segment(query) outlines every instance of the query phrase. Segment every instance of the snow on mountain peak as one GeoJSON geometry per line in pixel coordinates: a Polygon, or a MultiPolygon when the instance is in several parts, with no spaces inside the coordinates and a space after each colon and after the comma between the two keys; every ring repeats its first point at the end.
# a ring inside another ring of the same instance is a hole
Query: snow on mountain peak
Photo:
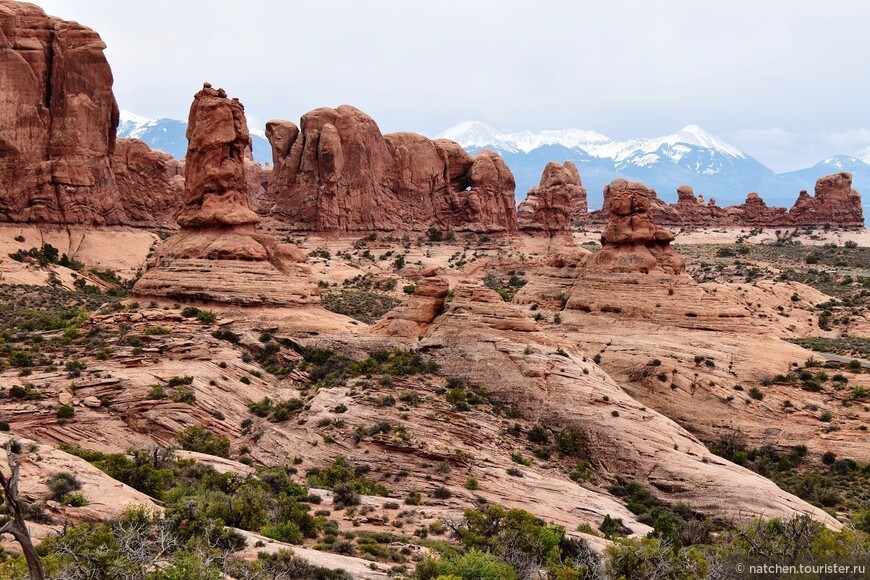
{"type": "Polygon", "coordinates": [[[578,129],[546,130],[535,133],[527,130],[518,132],[504,133],[484,123],[476,121],[464,121],[439,134],[436,138],[444,138],[453,140],[465,147],[494,147],[503,151],[512,152],[522,151],[526,153],[546,145],[559,145],[569,148],[578,148],[582,149],[587,146],[612,141],[607,137],[596,132],[578,129]]]}
{"type": "Polygon", "coordinates": [[[464,121],[439,134],[439,138],[451,139],[466,147],[480,148],[491,147],[510,153],[522,152],[527,153],[545,145],[558,145],[571,149],[577,149],[593,157],[612,159],[620,163],[628,158],[651,154],[664,147],[666,156],[678,160],[691,152],[691,147],[710,149],[730,157],[745,158],[745,154],[735,147],[708,133],[696,124],[688,125],[674,134],[656,138],[644,138],[618,141],[594,131],[577,129],[547,130],[536,132],[527,131],[503,133],[488,125],[477,121],[464,121]]]}
{"type": "Polygon", "coordinates": [[[501,133],[494,128],[484,123],[476,121],[464,121],[448,129],[437,136],[436,138],[443,138],[455,141],[466,147],[481,147],[490,146],[514,152],[518,150],[510,141],[509,136],[501,133]]]}
{"type": "Polygon", "coordinates": [[[730,156],[742,158],[746,156],[738,149],[712,135],[704,130],[699,125],[691,124],[684,127],[679,131],[676,134],[662,138],[669,140],[673,138],[676,142],[685,143],[719,151],[730,156]]]}
{"type": "Polygon", "coordinates": [[[131,123],[135,125],[144,125],[154,120],[152,119],[146,118],[135,114],[129,111],[121,109],[120,114],[120,123],[131,123]]]}

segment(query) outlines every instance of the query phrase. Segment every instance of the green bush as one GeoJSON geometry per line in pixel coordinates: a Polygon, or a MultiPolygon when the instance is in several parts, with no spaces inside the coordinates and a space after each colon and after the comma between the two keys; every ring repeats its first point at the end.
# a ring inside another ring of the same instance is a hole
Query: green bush
{"type": "Polygon", "coordinates": [[[463,555],[455,555],[439,561],[432,560],[421,562],[418,566],[416,577],[421,580],[429,580],[433,579],[444,580],[516,580],[517,576],[516,571],[507,563],[497,558],[490,553],[473,549],[463,555]]]}
{"type": "Polygon", "coordinates": [[[216,436],[201,425],[191,425],[176,435],[176,440],[182,449],[222,457],[229,457],[230,442],[226,436],[216,436]]]}
{"type": "Polygon", "coordinates": [[[239,343],[241,339],[240,335],[237,334],[231,330],[227,329],[219,329],[212,332],[212,336],[217,339],[227,341],[235,344],[239,343]]]}
{"type": "Polygon", "coordinates": [[[261,533],[265,536],[278,541],[293,544],[302,544],[302,535],[298,526],[292,522],[279,522],[277,523],[269,523],[263,528],[261,533]]]}
{"type": "Polygon", "coordinates": [[[308,481],[311,486],[334,490],[340,484],[349,483],[358,494],[365,495],[372,495],[387,496],[388,492],[385,486],[362,476],[365,470],[359,467],[351,466],[343,456],[337,456],[331,464],[325,468],[311,470],[308,474],[308,481]]]}

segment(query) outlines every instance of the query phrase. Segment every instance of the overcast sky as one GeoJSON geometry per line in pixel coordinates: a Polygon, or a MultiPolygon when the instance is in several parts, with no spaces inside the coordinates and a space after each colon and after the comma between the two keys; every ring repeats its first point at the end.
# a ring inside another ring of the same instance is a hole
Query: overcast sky
{"type": "Polygon", "coordinates": [[[143,116],[185,118],[193,94],[205,79],[243,101],[252,126],[276,117],[297,121],[304,112],[320,106],[355,105],[374,117],[384,132],[411,130],[434,135],[462,120],[480,120],[501,130],[589,128],[619,139],[669,134],[692,122],[731,142],[779,172],[809,166],[832,154],[858,154],[870,150],[870,114],[866,103],[870,84],[870,2],[831,0],[626,1],[398,0],[267,1],[263,0],[149,0],[143,3],[112,0],[36,0],[49,13],[81,22],[102,34],[115,78],[115,93],[120,106],[143,116]]]}

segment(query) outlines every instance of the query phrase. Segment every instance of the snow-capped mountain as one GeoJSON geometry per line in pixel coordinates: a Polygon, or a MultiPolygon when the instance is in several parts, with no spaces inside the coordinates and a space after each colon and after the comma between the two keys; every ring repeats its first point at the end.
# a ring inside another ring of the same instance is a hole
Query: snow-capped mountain
{"type": "MultiPolygon", "coordinates": [[[[853,176],[853,186],[860,191],[864,191],[870,183],[870,164],[861,158],[847,155],[836,155],[828,158],[811,167],[782,174],[782,178],[802,184],[799,189],[805,189],[809,192],[813,192],[815,180],[820,176],[843,171],[851,172],[853,176]]],[[[867,201],[867,195],[863,198],[867,201]]]]}
{"type": "MultiPolygon", "coordinates": [[[[122,109],[117,130],[117,137],[128,137],[141,139],[151,147],[171,154],[178,159],[184,159],[187,148],[187,140],[186,136],[187,122],[166,118],[151,119],[143,117],[122,109]]],[[[252,141],[253,156],[255,160],[261,163],[271,163],[271,148],[262,129],[250,129],[252,141]]]]}
{"type": "MultiPolygon", "coordinates": [[[[493,147],[506,152],[516,153],[520,152],[527,153],[546,145],[556,145],[571,149],[577,149],[597,158],[607,158],[620,162],[632,157],[643,159],[644,154],[655,157],[659,151],[674,160],[678,160],[690,152],[692,146],[716,151],[724,155],[737,158],[747,158],[743,152],[710,134],[697,125],[689,125],[674,134],[656,138],[618,141],[597,132],[578,129],[546,130],[536,133],[529,131],[502,133],[490,126],[476,121],[467,121],[457,124],[437,136],[453,140],[467,148],[482,147],[493,147]]],[[[648,164],[653,160],[648,158],[640,164],[648,164]]]]}
{"type": "Polygon", "coordinates": [[[505,133],[483,123],[467,121],[450,128],[437,136],[455,140],[472,153],[484,149],[494,149],[500,153],[514,174],[517,184],[516,196],[522,199],[530,188],[538,183],[543,168],[548,161],[575,161],[588,192],[590,208],[600,207],[603,187],[617,176],[642,181],[656,190],[660,198],[670,202],[676,200],[676,188],[685,182],[707,198],[715,197],[720,205],[742,203],[750,191],[758,191],[769,204],[791,206],[802,188],[811,191],[818,176],[845,170],[852,171],[856,187],[860,190],[863,183],[870,185],[870,153],[866,160],[844,156],[832,157],[810,168],[783,174],[778,174],[736,147],[707,132],[697,125],[688,125],[675,133],[661,137],[614,140],[598,132],[576,129],[552,130],[535,133],[528,131],[505,133]]]}
{"type": "Polygon", "coordinates": [[[596,132],[576,129],[545,131],[534,133],[527,131],[515,133],[501,133],[490,126],[476,121],[468,121],[458,124],[443,132],[437,137],[453,140],[467,148],[472,147],[495,147],[502,151],[517,153],[522,152],[527,153],[546,145],[558,145],[569,148],[581,148],[590,147],[596,144],[612,142],[609,138],[596,132]]]}

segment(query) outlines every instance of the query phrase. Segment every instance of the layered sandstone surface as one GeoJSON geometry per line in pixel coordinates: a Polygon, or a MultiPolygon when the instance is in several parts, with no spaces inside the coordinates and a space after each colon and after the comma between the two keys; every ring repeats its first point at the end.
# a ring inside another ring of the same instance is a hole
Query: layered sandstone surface
{"type": "Polygon", "coordinates": [[[472,283],[459,283],[444,314],[437,318],[420,343],[422,351],[431,352],[446,373],[486,387],[494,399],[523,411],[523,416],[554,430],[575,430],[584,434],[583,447],[599,471],[643,482],[658,490],[666,490],[671,500],[684,501],[703,513],[717,513],[721,517],[786,517],[795,513],[805,513],[836,528],[839,524],[826,513],[783,491],[768,479],[713,455],[701,442],[673,421],[636,401],[589,359],[573,349],[569,341],[539,331],[515,306],[504,303],[494,291],[472,283]]]}
{"type": "Polygon", "coordinates": [[[214,89],[207,83],[195,96],[190,112],[187,134],[189,142],[186,163],[186,177],[183,207],[178,217],[181,230],[163,244],[134,289],[137,294],[245,304],[304,304],[318,301],[318,293],[304,263],[307,259],[296,247],[278,242],[274,237],[256,232],[254,227],[260,218],[249,208],[244,153],[251,144],[243,107],[237,99],[228,99],[223,89],[214,89]]]}
{"type": "Polygon", "coordinates": [[[288,121],[270,121],[265,130],[273,149],[273,169],[267,194],[258,210],[288,223],[292,229],[322,231],[365,231],[437,228],[481,232],[515,232],[517,228],[514,195],[514,179],[509,169],[497,154],[486,150],[471,157],[455,142],[442,139],[431,140],[415,133],[398,133],[383,135],[374,120],[354,107],[343,105],[336,109],[320,108],[303,115],[299,127],[288,121]]]}

